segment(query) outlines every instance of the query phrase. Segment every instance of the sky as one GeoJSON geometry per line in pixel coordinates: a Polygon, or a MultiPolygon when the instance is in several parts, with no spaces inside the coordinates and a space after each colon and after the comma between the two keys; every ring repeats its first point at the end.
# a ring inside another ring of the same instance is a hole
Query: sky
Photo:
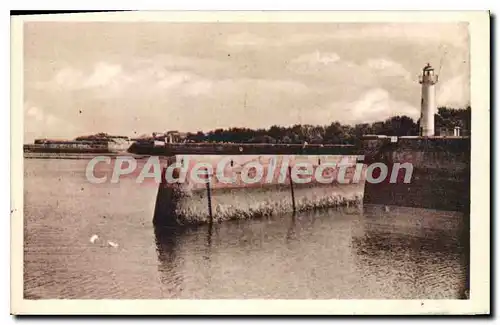
{"type": "Polygon", "coordinates": [[[182,23],[157,22],[26,22],[24,29],[24,143],[30,143],[36,138],[73,138],[79,135],[101,132],[132,137],[171,130],[193,132],[232,127],[265,128],[274,125],[287,126],[297,124],[327,125],[335,121],[347,124],[369,123],[404,114],[418,120],[420,113],[420,86],[417,78],[425,64],[430,63],[440,75],[436,90],[437,106],[464,107],[470,103],[469,35],[467,23],[396,23],[392,24],[346,23],[182,23]]]}

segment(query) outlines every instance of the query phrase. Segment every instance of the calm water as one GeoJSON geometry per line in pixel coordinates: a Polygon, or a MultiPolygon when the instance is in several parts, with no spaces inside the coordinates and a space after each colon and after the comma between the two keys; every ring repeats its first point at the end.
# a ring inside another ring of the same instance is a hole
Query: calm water
{"type": "Polygon", "coordinates": [[[224,223],[188,231],[154,230],[152,222],[157,186],[135,184],[133,179],[122,180],[120,184],[90,185],[84,178],[86,160],[25,159],[25,187],[24,292],[26,298],[352,298],[459,298],[464,288],[465,274],[463,249],[458,238],[462,225],[458,213],[417,209],[372,207],[331,210],[326,212],[302,214],[295,217],[288,215],[268,219],[224,223]],[[96,233],[99,239],[93,245],[89,240],[96,233]],[[108,241],[118,243],[118,247],[109,246],[108,241]]]}

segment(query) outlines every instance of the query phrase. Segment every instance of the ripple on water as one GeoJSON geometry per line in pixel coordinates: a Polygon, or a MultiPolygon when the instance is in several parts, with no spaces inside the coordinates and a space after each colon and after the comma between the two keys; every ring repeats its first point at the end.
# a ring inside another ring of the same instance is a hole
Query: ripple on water
{"type": "Polygon", "coordinates": [[[118,187],[103,185],[82,189],[84,160],[58,160],[46,167],[47,161],[25,160],[25,228],[24,263],[25,297],[29,299],[56,298],[305,298],[331,299],[348,298],[459,298],[465,278],[463,248],[459,239],[461,217],[437,211],[408,209],[336,209],[313,213],[279,216],[268,219],[229,222],[182,231],[153,229],[152,220],[156,189],[125,182],[118,187]],[[117,248],[90,243],[89,239],[95,233],[105,244],[109,239],[119,244],[117,248]],[[50,168],[48,174],[43,173],[44,168],[50,168]]]}

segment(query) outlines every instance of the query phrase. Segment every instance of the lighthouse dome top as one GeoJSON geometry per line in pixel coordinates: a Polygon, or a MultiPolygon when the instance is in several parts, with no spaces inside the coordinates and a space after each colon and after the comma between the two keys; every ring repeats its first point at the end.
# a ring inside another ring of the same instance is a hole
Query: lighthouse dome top
{"type": "Polygon", "coordinates": [[[428,62],[427,64],[423,69],[422,73],[419,77],[419,83],[423,84],[432,85],[433,85],[438,82],[438,77],[435,73],[434,69],[428,62]]]}
{"type": "Polygon", "coordinates": [[[429,64],[431,63],[427,63],[427,64],[423,69],[423,71],[432,71],[435,69],[429,64]]]}

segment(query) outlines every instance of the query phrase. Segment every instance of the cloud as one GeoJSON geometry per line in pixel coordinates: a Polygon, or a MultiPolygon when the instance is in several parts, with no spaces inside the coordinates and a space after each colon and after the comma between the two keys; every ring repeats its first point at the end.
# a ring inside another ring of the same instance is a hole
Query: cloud
{"type": "Polygon", "coordinates": [[[407,86],[412,82],[411,78],[412,74],[400,63],[387,58],[370,58],[361,63],[357,63],[352,61],[343,59],[335,52],[322,52],[317,51],[303,54],[294,58],[288,63],[287,68],[290,72],[296,75],[300,78],[305,77],[313,78],[318,84],[315,89],[323,88],[319,92],[329,91],[332,95],[338,96],[359,94],[361,92],[371,88],[385,88],[389,87],[393,88],[407,86]]]}
{"type": "Polygon", "coordinates": [[[116,84],[127,81],[127,78],[124,76],[122,66],[115,64],[111,64],[104,62],[99,62],[94,68],[93,72],[83,83],[83,87],[99,87],[108,86],[111,84],[116,84]]]}
{"type": "Polygon", "coordinates": [[[397,100],[393,99],[387,90],[380,88],[374,88],[365,92],[357,99],[350,101],[343,101],[333,102],[327,109],[319,110],[320,117],[325,120],[336,120],[351,124],[360,123],[370,123],[387,119],[396,115],[406,115],[412,118],[416,121],[419,117],[420,113],[420,109],[404,101],[397,100]]]}
{"type": "Polygon", "coordinates": [[[175,96],[200,96],[225,95],[233,93],[238,89],[242,91],[257,89],[263,93],[268,92],[276,92],[292,94],[304,94],[310,89],[302,82],[286,79],[273,79],[241,77],[237,78],[208,78],[192,72],[183,70],[159,69],[155,66],[140,65],[125,69],[122,65],[99,62],[93,68],[91,72],[86,74],[80,70],[72,68],[64,68],[57,72],[49,82],[42,83],[43,87],[53,90],[88,90],[92,91],[89,95],[99,98],[111,98],[130,97],[141,98],[156,95],[164,96],[167,92],[175,96]]]}
{"type": "Polygon", "coordinates": [[[77,69],[74,69],[70,67],[66,67],[57,72],[57,73],[53,78],[51,82],[54,85],[58,87],[69,88],[76,88],[81,86],[84,77],[83,72],[77,69]]]}
{"type": "Polygon", "coordinates": [[[467,34],[468,27],[466,23],[461,24],[451,23],[438,23],[434,24],[424,23],[393,23],[391,24],[371,24],[355,29],[346,29],[332,35],[333,38],[362,39],[369,39],[376,38],[388,39],[392,41],[408,40],[415,41],[419,41],[429,43],[447,43],[458,47],[467,46],[468,32],[467,34]]]}
{"type": "Polygon", "coordinates": [[[362,64],[357,64],[348,60],[342,60],[338,54],[334,52],[321,53],[320,51],[315,51],[315,52],[303,54],[291,60],[289,66],[299,71],[305,69],[309,71],[317,70],[324,73],[327,66],[333,69],[337,69],[341,66],[354,69],[361,69],[379,76],[388,77],[400,76],[406,78],[410,78],[410,73],[406,70],[402,64],[386,58],[371,58],[367,60],[362,64]]]}
{"type": "Polygon", "coordinates": [[[72,90],[81,89],[90,89],[102,87],[106,87],[110,90],[118,91],[127,83],[133,81],[125,74],[121,65],[104,62],[97,62],[90,73],[86,73],[80,69],[78,69],[71,67],[65,67],[61,69],[54,75],[52,79],[47,82],[38,82],[39,87],[45,88],[68,89],[72,90]]]}
{"type": "Polygon", "coordinates": [[[349,113],[349,119],[353,122],[362,122],[364,123],[384,120],[392,116],[399,115],[406,115],[414,119],[418,119],[420,114],[420,110],[406,102],[393,99],[387,90],[379,88],[369,90],[365,93],[357,100],[348,104],[346,109],[349,113]]]}
{"type": "Polygon", "coordinates": [[[199,87],[199,81],[203,79],[195,74],[185,71],[177,71],[165,69],[159,69],[153,66],[142,66],[125,69],[122,65],[103,62],[99,62],[94,65],[91,71],[85,72],[83,70],[70,67],[61,68],[52,78],[47,81],[38,82],[37,87],[47,90],[58,91],[67,91],[80,90],[91,91],[94,97],[103,98],[117,97],[144,96],[152,92],[169,91],[182,91],[182,88],[189,89],[194,82],[199,87]]]}
{"type": "Polygon", "coordinates": [[[391,42],[398,42],[403,41],[433,43],[433,47],[436,42],[440,46],[447,44],[457,47],[468,47],[468,23],[428,23],[375,23],[361,24],[355,23],[353,24],[345,24],[341,27],[333,30],[329,28],[326,33],[306,34],[308,33],[296,34],[281,40],[277,45],[296,44],[300,44],[304,42],[324,42],[330,40],[349,40],[353,41],[368,40],[378,40],[382,41],[387,40],[391,42]]]}
{"type": "Polygon", "coordinates": [[[334,63],[340,60],[339,54],[335,53],[323,53],[316,51],[312,53],[303,54],[299,56],[291,61],[292,64],[304,64],[312,66],[319,65],[326,65],[334,63]]]}
{"type": "Polygon", "coordinates": [[[48,112],[42,108],[29,102],[24,102],[24,124],[25,136],[24,143],[31,142],[36,138],[50,137],[72,137],[78,134],[79,129],[70,122],[62,119],[48,112]]]}
{"type": "Polygon", "coordinates": [[[48,125],[58,125],[62,129],[68,121],[78,125],[85,133],[104,131],[129,135],[164,129],[192,130],[236,126],[264,127],[273,124],[289,124],[300,123],[327,124],[332,121],[353,122],[382,119],[392,112],[418,116],[420,99],[420,86],[415,80],[427,60],[436,66],[442,61],[441,79],[436,88],[438,104],[450,104],[468,100],[469,51],[467,45],[467,26],[463,24],[423,24],[412,23],[382,24],[334,23],[294,24],[161,24],[132,23],[112,27],[99,24],[54,24],[48,30],[45,23],[31,26],[25,34],[25,98],[35,104],[29,115],[32,130],[41,129],[44,134],[48,125]],[[448,53],[441,61],[442,53],[448,53]]]}
{"type": "Polygon", "coordinates": [[[235,80],[237,84],[244,87],[255,88],[262,90],[270,90],[279,92],[288,93],[292,96],[301,95],[310,91],[310,88],[305,84],[301,82],[292,80],[266,79],[262,79],[254,78],[256,79],[248,78],[244,78],[239,80],[235,80]]]}
{"type": "Polygon", "coordinates": [[[438,82],[436,91],[437,93],[437,106],[445,106],[457,108],[463,108],[470,104],[470,89],[469,78],[464,75],[460,75],[445,81],[438,82]]]}
{"type": "Polygon", "coordinates": [[[210,81],[206,79],[202,79],[198,80],[195,80],[186,85],[182,91],[187,95],[196,96],[200,96],[205,94],[209,94],[212,91],[213,87],[213,82],[210,81]]]}
{"type": "MultiPolygon", "coordinates": [[[[468,46],[468,23],[368,23],[364,24],[354,23],[345,23],[347,24],[337,25],[325,24],[322,31],[290,33],[271,39],[263,32],[255,33],[247,32],[230,35],[226,41],[227,45],[232,46],[247,47],[270,46],[275,47],[303,45],[307,43],[323,43],[338,40],[362,41],[399,42],[403,41],[418,42],[441,46],[448,44],[455,47],[464,48],[468,46]]],[[[306,26],[303,30],[307,30],[308,26],[306,26]]]]}
{"type": "MultiPolygon", "coordinates": [[[[156,84],[160,88],[165,90],[172,89],[191,82],[196,78],[194,74],[184,72],[169,71],[160,76],[159,80],[154,80],[156,76],[149,76],[153,80],[149,80],[152,84],[156,84]]],[[[148,78],[148,76],[145,77],[148,78]]]]}
{"type": "Polygon", "coordinates": [[[273,43],[269,39],[262,37],[258,36],[258,35],[246,32],[242,32],[244,33],[239,33],[228,36],[225,43],[231,47],[243,47],[254,46],[269,45],[273,43]]]}
{"type": "Polygon", "coordinates": [[[381,58],[376,59],[370,59],[365,62],[365,66],[370,69],[375,73],[381,76],[388,77],[402,77],[406,79],[410,79],[410,73],[405,69],[403,65],[397,62],[387,59],[381,58]]]}
{"type": "Polygon", "coordinates": [[[420,109],[404,101],[392,98],[390,94],[387,90],[380,88],[372,88],[365,92],[359,98],[342,100],[321,104],[306,106],[300,106],[291,107],[285,116],[279,116],[279,112],[273,112],[267,115],[268,124],[290,125],[296,123],[318,125],[327,125],[335,121],[351,124],[362,123],[372,123],[378,121],[382,121],[396,115],[405,115],[410,117],[417,121],[420,114],[420,109]]]}
{"type": "Polygon", "coordinates": [[[45,115],[41,109],[39,107],[27,104],[25,104],[25,109],[24,107],[25,113],[25,117],[29,118],[35,120],[33,121],[41,122],[45,119],[45,115]]]}
{"type": "MultiPolygon", "coordinates": [[[[326,52],[314,51],[316,52],[305,53],[291,59],[287,65],[288,70],[294,73],[306,75],[314,75],[321,79],[325,79],[331,77],[336,77],[349,78],[358,73],[359,66],[350,61],[342,60],[338,54],[334,52],[326,52]]],[[[343,82],[347,82],[345,78],[343,82]]]]}

